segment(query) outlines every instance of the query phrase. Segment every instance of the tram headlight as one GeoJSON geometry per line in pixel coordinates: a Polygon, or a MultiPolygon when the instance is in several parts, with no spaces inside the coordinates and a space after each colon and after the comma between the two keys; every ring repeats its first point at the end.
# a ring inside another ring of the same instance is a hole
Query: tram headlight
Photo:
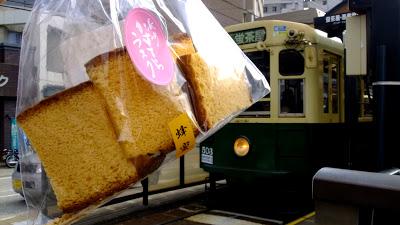
{"type": "Polygon", "coordinates": [[[250,149],[250,144],[247,138],[245,137],[240,137],[236,139],[234,143],[234,151],[237,156],[242,157],[247,155],[250,149]]]}

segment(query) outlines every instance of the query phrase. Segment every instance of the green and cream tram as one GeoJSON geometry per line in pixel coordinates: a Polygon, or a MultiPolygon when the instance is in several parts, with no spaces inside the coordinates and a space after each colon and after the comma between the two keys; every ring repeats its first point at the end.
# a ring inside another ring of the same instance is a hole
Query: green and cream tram
{"type": "MultiPolygon", "coordinates": [[[[344,47],[340,40],[327,38],[324,33],[307,25],[284,21],[270,20],[238,24],[226,28],[230,35],[245,53],[267,78],[271,88],[271,93],[255,104],[214,135],[200,144],[201,167],[211,173],[224,175],[230,178],[241,178],[252,179],[290,175],[309,175],[322,166],[349,167],[350,159],[348,133],[345,121],[345,87],[344,64],[344,47]]],[[[359,121],[369,127],[371,119],[366,108],[364,95],[367,91],[361,77],[358,84],[359,102],[359,121]]],[[[354,146],[358,151],[362,151],[364,145],[354,146]]]]}

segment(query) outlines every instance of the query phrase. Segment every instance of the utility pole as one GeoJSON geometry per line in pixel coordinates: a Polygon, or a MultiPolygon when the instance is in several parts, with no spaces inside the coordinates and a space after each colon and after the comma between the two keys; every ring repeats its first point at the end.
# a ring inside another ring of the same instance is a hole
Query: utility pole
{"type": "Polygon", "coordinates": [[[263,0],[242,0],[242,8],[244,9],[243,14],[243,22],[250,22],[254,21],[256,16],[260,18],[263,14],[263,0]]]}

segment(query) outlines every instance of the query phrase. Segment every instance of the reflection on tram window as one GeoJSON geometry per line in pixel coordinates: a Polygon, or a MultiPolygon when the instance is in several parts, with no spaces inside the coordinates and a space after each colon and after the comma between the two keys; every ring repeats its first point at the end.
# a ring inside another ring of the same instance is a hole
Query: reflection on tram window
{"type": "Polygon", "coordinates": [[[329,65],[328,58],[325,58],[323,62],[323,109],[324,113],[329,113],[329,65]]]}
{"type": "Polygon", "coordinates": [[[324,51],[323,60],[323,72],[322,76],[323,82],[323,113],[330,113],[337,114],[339,111],[339,94],[340,83],[338,77],[340,70],[340,60],[339,56],[335,55],[335,54],[324,51]]]}
{"type": "Polygon", "coordinates": [[[366,81],[366,77],[360,77],[358,83],[359,81],[360,85],[358,85],[358,91],[360,94],[360,113],[359,117],[362,118],[371,118],[372,120],[373,110],[372,106],[373,96],[372,85],[368,85],[368,82],[366,81]]]}
{"type": "Polygon", "coordinates": [[[279,56],[279,73],[284,76],[299,75],[303,75],[304,71],[305,64],[303,55],[298,51],[293,49],[288,49],[280,51],[279,56]]]}
{"type": "MultiPolygon", "coordinates": [[[[255,51],[253,52],[247,52],[245,53],[247,56],[255,65],[262,73],[265,77],[269,84],[270,80],[270,53],[267,51],[255,51]]],[[[269,96],[269,94],[265,95],[268,96],[269,96]]]]}
{"type": "Polygon", "coordinates": [[[270,116],[270,101],[264,98],[254,104],[245,111],[241,113],[238,117],[260,117],[269,118],[270,116]]]}
{"type": "MultiPolygon", "coordinates": [[[[337,62],[331,64],[332,68],[332,113],[338,113],[338,91],[337,76],[338,72],[336,71],[338,70],[337,66],[337,62]]],[[[335,58],[335,61],[337,61],[337,58],[335,58]]]]}
{"type": "Polygon", "coordinates": [[[280,115],[285,114],[299,114],[303,115],[304,113],[303,102],[303,97],[304,79],[287,79],[283,80],[284,79],[280,80],[280,115]]]}

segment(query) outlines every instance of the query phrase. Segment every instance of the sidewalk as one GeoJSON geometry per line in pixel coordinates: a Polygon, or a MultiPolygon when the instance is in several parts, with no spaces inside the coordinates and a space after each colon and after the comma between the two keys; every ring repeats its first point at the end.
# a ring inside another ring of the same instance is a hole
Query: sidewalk
{"type": "Polygon", "coordinates": [[[5,166],[0,166],[0,178],[2,177],[6,177],[11,176],[12,172],[13,172],[14,168],[9,168],[5,166]]]}
{"type": "MultiPolygon", "coordinates": [[[[203,183],[202,185],[200,185],[182,189],[175,190],[149,196],[149,205],[145,207],[142,203],[142,198],[134,199],[120,203],[102,207],[94,210],[78,222],[74,223],[76,225],[87,225],[115,223],[118,221],[123,221],[135,216],[137,213],[149,211],[162,207],[167,207],[170,205],[180,205],[198,202],[201,195],[204,194],[205,187],[203,183]]],[[[23,213],[0,220],[0,225],[25,225],[28,221],[28,213],[23,213]]]]}

